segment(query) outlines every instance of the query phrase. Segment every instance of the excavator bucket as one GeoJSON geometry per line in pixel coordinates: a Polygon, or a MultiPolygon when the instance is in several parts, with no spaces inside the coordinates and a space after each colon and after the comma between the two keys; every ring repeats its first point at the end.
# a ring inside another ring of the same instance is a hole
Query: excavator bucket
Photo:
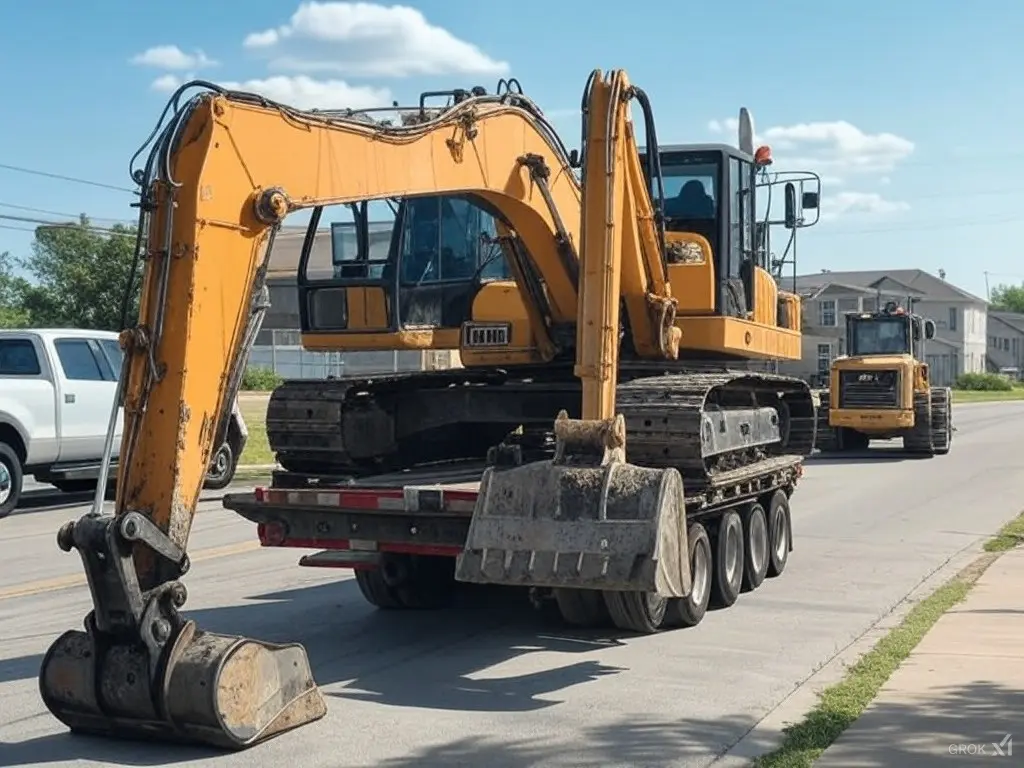
{"type": "Polygon", "coordinates": [[[129,739],[199,744],[240,750],[325,716],[327,705],[313,678],[304,648],[297,644],[277,645],[254,640],[199,631],[194,622],[183,618],[176,611],[185,603],[185,587],[173,579],[145,592],[139,590],[128,542],[154,536],[155,529],[136,513],[120,517],[91,514],[64,528],[58,538],[63,549],[78,548],[85,563],[96,609],[87,616],[84,631],[69,631],[57,638],[43,659],[39,677],[40,694],[49,711],[74,732],[129,739]]]}
{"type": "Polygon", "coordinates": [[[624,462],[625,425],[621,415],[609,421],[570,420],[563,410],[555,423],[555,459],[516,466],[491,466],[484,473],[464,550],[457,559],[456,576],[458,581],[518,586],[654,592],[666,597],[685,597],[691,590],[683,481],[676,469],[650,469],[624,462]]]}

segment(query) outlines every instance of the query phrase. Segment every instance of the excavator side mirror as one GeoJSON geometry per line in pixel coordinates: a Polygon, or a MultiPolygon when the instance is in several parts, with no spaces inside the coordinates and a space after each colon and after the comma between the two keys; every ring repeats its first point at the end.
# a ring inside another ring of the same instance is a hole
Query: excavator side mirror
{"type": "Polygon", "coordinates": [[[580,158],[578,149],[572,149],[569,154],[569,159],[570,167],[576,169],[580,168],[580,158]]]}
{"type": "Polygon", "coordinates": [[[936,329],[936,323],[930,319],[925,319],[924,326],[925,338],[929,340],[933,339],[935,337],[936,329]]]}
{"type": "Polygon", "coordinates": [[[798,218],[796,191],[795,186],[791,183],[786,183],[784,190],[785,211],[784,216],[784,225],[786,229],[795,229],[797,225],[797,216],[798,218]]]}
{"type": "Polygon", "coordinates": [[[802,201],[801,206],[803,210],[814,210],[818,208],[819,204],[819,192],[804,192],[802,195],[802,201]]]}

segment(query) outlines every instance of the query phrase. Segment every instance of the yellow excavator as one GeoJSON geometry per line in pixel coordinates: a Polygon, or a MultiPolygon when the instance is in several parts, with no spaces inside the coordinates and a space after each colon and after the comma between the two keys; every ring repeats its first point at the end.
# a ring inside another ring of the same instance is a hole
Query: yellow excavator
{"type": "Polygon", "coordinates": [[[871,440],[902,438],[904,452],[925,457],[948,454],[953,434],[950,388],[932,386],[925,358],[925,343],[935,336],[935,321],[907,311],[893,300],[874,312],[851,312],[846,315],[846,353],[832,362],[828,390],[820,394],[816,447],[823,453],[861,451],[869,448],[871,440]]]}
{"type": "MultiPolygon", "coordinates": [[[[143,189],[140,224],[147,237],[139,322],[120,336],[126,354],[118,391],[125,418],[113,515],[96,508],[58,531],[58,546],[81,555],[94,604],[82,630],[57,637],[41,663],[40,691],[48,710],[75,732],[243,748],[323,717],[327,710],[303,648],[205,632],[183,615],[188,538],[205,472],[267,305],[266,270],[275,235],[289,213],[374,199],[464,196],[490,211],[502,224],[503,248],[515,281],[481,286],[461,327],[467,351],[507,363],[533,363],[536,378],[518,377],[499,410],[532,398],[546,406],[554,444],[551,457],[525,462],[520,444],[503,440],[493,447],[455,569],[458,580],[554,589],[560,606],[585,613],[600,599],[618,626],[643,632],[699,622],[707,605],[709,582],[723,604],[784,568],[791,546],[790,497],[813,442],[814,408],[809,387],[799,379],[727,367],[745,360],[793,359],[800,355],[799,300],[780,293],[765,266],[768,251],[756,242],[755,175],[768,155],[720,147],[702,155],[715,195],[708,218],[661,211],[666,178],[686,175],[695,157],[659,151],[648,97],[618,70],[592,73],[585,92],[580,177],[540,111],[523,95],[471,92],[449,109],[394,125],[343,112],[307,112],[202,82],[203,92],[181,103],[183,88],[172,99],[173,114],[137,177],[143,189]],[[629,110],[635,100],[644,111],[647,153],[638,151],[629,110]],[[484,292],[494,297],[501,319],[488,322],[484,292]],[[565,358],[576,381],[560,373],[565,358]]],[[[388,278],[308,296],[313,316],[355,320],[369,349],[388,337],[395,348],[439,345],[432,329],[404,328],[388,278]]],[[[492,361],[498,380],[511,379],[492,361]]]]}

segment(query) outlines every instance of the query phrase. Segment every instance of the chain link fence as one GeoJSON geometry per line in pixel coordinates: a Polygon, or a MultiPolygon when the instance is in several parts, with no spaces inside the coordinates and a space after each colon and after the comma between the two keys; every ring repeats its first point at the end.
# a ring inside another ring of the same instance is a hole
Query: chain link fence
{"type": "Polygon", "coordinates": [[[458,367],[458,354],[444,351],[386,351],[330,352],[310,351],[302,348],[300,334],[297,330],[261,330],[249,355],[248,368],[270,370],[284,379],[323,379],[329,377],[353,377],[387,373],[407,372],[431,369],[458,367]]]}

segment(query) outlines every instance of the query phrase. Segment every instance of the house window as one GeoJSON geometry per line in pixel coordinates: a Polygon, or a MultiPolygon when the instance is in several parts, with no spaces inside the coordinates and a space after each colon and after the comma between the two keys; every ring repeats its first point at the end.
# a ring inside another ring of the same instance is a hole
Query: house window
{"type": "Polygon", "coordinates": [[[1015,336],[1012,340],[1012,353],[1015,359],[1018,359],[1019,355],[1019,338],[1015,336]]]}
{"type": "Polygon", "coordinates": [[[832,361],[832,345],[827,343],[821,343],[817,345],[817,369],[818,373],[827,375],[832,361]]]}
{"type": "Polygon", "coordinates": [[[824,299],[819,302],[820,313],[819,324],[822,326],[832,327],[836,326],[836,301],[832,299],[824,299]]]}
{"type": "Polygon", "coordinates": [[[954,307],[950,307],[949,312],[948,329],[951,331],[957,331],[957,309],[954,307]]]}
{"type": "Polygon", "coordinates": [[[1005,351],[1009,351],[1010,347],[1010,342],[1009,338],[1005,337],[1003,338],[1002,339],[1002,349],[1005,351]]]}

